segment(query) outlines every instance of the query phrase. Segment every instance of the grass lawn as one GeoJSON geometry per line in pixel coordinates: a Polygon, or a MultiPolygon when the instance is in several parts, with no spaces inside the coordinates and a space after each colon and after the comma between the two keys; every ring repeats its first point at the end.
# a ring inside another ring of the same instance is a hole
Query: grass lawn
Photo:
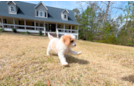
{"type": "Polygon", "coordinates": [[[78,55],[66,55],[67,61],[68,61],[70,66],[68,67],[63,67],[60,62],[57,55],[56,55],[52,52],[51,51],[51,56],[46,56],[46,51],[49,40],[47,37],[34,36],[28,35],[17,34],[5,33],[1,33],[0,36],[0,86],[6,85],[7,86],[17,86],[15,85],[24,86],[22,85],[31,86],[47,86],[48,84],[48,80],[49,80],[52,86],[63,86],[61,85],[68,86],[116,86],[134,86],[134,47],[131,47],[115,45],[100,43],[91,42],[80,40],[76,40],[76,42],[77,46],[72,50],[78,51],[82,51],[82,54],[78,55]]]}

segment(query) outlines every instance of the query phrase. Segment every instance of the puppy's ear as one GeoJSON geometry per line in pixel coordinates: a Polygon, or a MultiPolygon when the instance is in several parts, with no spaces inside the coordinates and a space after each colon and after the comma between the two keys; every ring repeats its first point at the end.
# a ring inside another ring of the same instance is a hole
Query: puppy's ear
{"type": "Polygon", "coordinates": [[[67,46],[71,45],[70,44],[70,37],[65,35],[65,36],[62,37],[63,43],[67,46]]]}

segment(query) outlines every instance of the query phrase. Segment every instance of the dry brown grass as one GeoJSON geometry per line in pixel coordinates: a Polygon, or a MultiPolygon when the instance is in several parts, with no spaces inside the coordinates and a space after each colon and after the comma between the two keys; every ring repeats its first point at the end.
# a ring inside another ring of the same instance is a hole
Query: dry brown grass
{"type": "Polygon", "coordinates": [[[47,85],[49,79],[52,86],[63,85],[68,86],[66,85],[79,86],[103,86],[134,86],[134,48],[130,47],[115,45],[91,42],[79,40],[76,41],[77,45],[74,49],[76,51],[82,51],[82,54],[73,56],[67,55],[66,56],[68,61],[70,65],[70,67],[65,67],[61,66],[61,63],[60,63],[57,55],[52,55],[53,54],[51,51],[51,56],[46,56],[46,52],[47,46],[49,41],[47,37],[34,36],[28,35],[12,34],[2,33],[0,36],[0,85],[28,85],[26,86],[35,85],[47,85]]]}

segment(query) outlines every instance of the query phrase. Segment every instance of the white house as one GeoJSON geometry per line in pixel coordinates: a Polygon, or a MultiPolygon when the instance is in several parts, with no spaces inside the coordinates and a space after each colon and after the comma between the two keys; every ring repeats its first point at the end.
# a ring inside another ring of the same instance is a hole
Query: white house
{"type": "Polygon", "coordinates": [[[68,34],[72,34],[77,36],[78,39],[78,30],[80,24],[76,22],[73,11],[65,9],[58,8],[47,6],[46,6],[41,2],[37,3],[39,4],[34,4],[17,1],[1,1],[0,3],[0,7],[3,7],[1,8],[0,9],[0,26],[2,29],[3,27],[5,31],[12,31],[12,28],[16,28],[18,32],[25,32],[27,31],[31,33],[39,33],[39,31],[40,29],[45,36],[47,32],[50,32],[52,34],[58,35],[56,36],[59,37],[59,35],[68,34]],[[75,30],[75,28],[77,25],[77,30],[75,30]]]}

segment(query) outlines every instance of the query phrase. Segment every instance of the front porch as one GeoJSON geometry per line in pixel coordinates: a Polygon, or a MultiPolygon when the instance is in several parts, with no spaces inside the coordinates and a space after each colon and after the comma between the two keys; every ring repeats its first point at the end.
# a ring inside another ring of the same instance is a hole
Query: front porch
{"type": "Polygon", "coordinates": [[[76,25],[66,24],[60,23],[48,22],[35,20],[21,19],[17,18],[1,17],[0,22],[0,28],[4,28],[4,31],[12,31],[12,28],[14,28],[18,31],[16,32],[27,32],[27,31],[31,33],[39,33],[39,31],[40,29],[45,36],[48,32],[51,34],[55,34],[56,36],[54,37],[59,37],[61,35],[68,34],[72,34],[76,36],[77,36],[77,40],[78,38],[78,30],[79,29],[75,30],[75,26],[78,26],[76,25]]]}

